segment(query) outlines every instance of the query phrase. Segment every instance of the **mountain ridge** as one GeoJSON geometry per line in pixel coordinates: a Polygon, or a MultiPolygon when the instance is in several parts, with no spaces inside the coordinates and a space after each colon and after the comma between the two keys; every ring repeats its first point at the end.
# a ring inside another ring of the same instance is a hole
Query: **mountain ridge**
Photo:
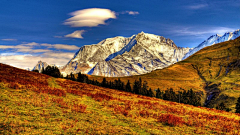
{"type": "Polygon", "coordinates": [[[182,59],[183,60],[195,53],[205,47],[210,46],[214,44],[215,44],[231,40],[235,39],[240,36],[240,29],[238,29],[233,32],[227,32],[222,35],[222,36],[218,34],[213,35],[208,38],[208,39],[204,41],[200,44],[187,53],[182,59]]]}
{"type": "Polygon", "coordinates": [[[77,51],[72,59],[67,63],[61,71],[67,73],[65,74],[70,74],[71,72],[76,73],[81,72],[85,74],[95,75],[112,76],[118,77],[121,76],[137,75],[150,72],[153,70],[165,67],[174,63],[182,59],[183,55],[188,52],[189,48],[185,48],[177,47],[171,39],[167,39],[161,36],[141,32],[136,35],[131,36],[130,38],[118,37],[110,38],[103,40],[97,44],[90,45],[86,45],[82,47],[77,51]],[[150,56],[148,57],[141,56],[140,58],[134,50],[142,51],[140,52],[150,56]],[[145,62],[150,61],[152,62],[147,64],[141,62],[141,58],[146,58],[145,62]],[[86,48],[91,48],[91,51],[84,49],[86,48]],[[87,57],[82,57],[83,54],[87,57]],[[124,65],[128,65],[125,68],[124,65]]]}

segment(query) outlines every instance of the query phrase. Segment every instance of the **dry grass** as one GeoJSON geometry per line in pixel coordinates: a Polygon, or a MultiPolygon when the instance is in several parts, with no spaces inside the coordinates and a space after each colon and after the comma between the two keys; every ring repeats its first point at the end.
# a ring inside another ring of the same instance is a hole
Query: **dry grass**
{"type": "Polygon", "coordinates": [[[0,91],[0,134],[239,134],[240,124],[240,116],[236,114],[217,110],[175,103],[159,99],[142,96],[126,92],[109,89],[62,79],[55,79],[44,75],[26,71],[0,64],[1,73],[0,76],[1,80],[0,91]],[[47,87],[50,91],[38,91],[43,87],[47,87]],[[9,74],[16,76],[14,81],[9,74]],[[61,96],[58,91],[66,93],[61,96]],[[12,86],[17,83],[16,87],[12,86]],[[35,83],[27,83],[29,82],[37,82],[35,83]],[[29,80],[31,77],[32,81],[29,80]]]}

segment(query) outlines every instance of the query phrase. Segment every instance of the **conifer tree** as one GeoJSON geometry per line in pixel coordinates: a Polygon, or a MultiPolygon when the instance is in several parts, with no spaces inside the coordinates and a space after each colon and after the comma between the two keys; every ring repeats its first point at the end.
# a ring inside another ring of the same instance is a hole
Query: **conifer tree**
{"type": "Polygon", "coordinates": [[[152,97],[154,97],[154,94],[151,88],[148,90],[147,89],[147,94],[148,92],[147,96],[152,97]]]}
{"type": "Polygon", "coordinates": [[[148,90],[147,82],[145,80],[144,82],[141,89],[140,88],[140,93],[138,94],[149,96],[149,94],[147,88],[148,90]]]}
{"type": "Polygon", "coordinates": [[[42,74],[44,74],[54,77],[58,78],[62,75],[61,74],[58,68],[53,66],[47,66],[46,68],[42,70],[42,74]]]}
{"type": "Polygon", "coordinates": [[[158,98],[163,99],[163,95],[164,93],[158,88],[156,92],[156,98],[158,98]]]}
{"type": "Polygon", "coordinates": [[[129,82],[127,82],[125,90],[128,92],[132,92],[132,91],[129,80],[127,81],[129,82]]]}
{"type": "Polygon", "coordinates": [[[107,82],[105,77],[104,76],[102,83],[101,81],[101,85],[102,87],[106,87],[107,86],[107,82]]]}
{"type": "Polygon", "coordinates": [[[236,113],[240,113],[240,96],[237,101],[236,105],[235,109],[236,107],[236,113]]]}
{"type": "Polygon", "coordinates": [[[84,78],[84,77],[81,73],[80,71],[78,74],[77,81],[79,82],[83,82],[84,78]]]}

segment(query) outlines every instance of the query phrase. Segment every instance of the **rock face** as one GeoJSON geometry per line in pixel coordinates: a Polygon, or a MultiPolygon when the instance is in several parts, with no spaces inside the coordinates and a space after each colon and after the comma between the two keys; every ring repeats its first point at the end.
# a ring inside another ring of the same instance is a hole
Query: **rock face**
{"type": "Polygon", "coordinates": [[[240,29],[237,30],[233,32],[228,32],[226,33],[222,36],[218,34],[210,36],[207,40],[204,41],[196,47],[188,52],[183,58],[182,60],[186,59],[187,58],[198,51],[205,47],[213,45],[219,43],[235,39],[240,36],[240,29]]]}
{"type": "Polygon", "coordinates": [[[110,38],[106,39],[95,45],[86,45],[80,48],[78,52],[75,55],[61,70],[63,73],[70,74],[71,72],[76,73],[81,72],[85,74],[104,76],[112,77],[116,77],[136,75],[144,74],[152,71],[156,69],[160,69],[166,67],[175,63],[183,58],[187,52],[189,52],[190,48],[181,48],[176,46],[172,40],[164,38],[165,37],[144,33],[142,32],[129,38],[119,37],[110,38]]]}
{"type": "Polygon", "coordinates": [[[128,44],[131,39],[132,38],[117,37],[113,37],[115,38],[109,38],[102,41],[97,44],[91,45],[86,45],[80,48],[78,52],[76,52],[74,56],[61,70],[61,72],[68,74],[72,73],[70,72],[76,73],[80,72],[86,74],[99,62],[103,61],[110,55],[121,50],[122,48],[128,44]]]}
{"type": "Polygon", "coordinates": [[[37,70],[41,73],[43,69],[44,69],[50,64],[45,63],[47,62],[42,62],[41,60],[39,61],[38,62],[36,65],[32,70],[33,72],[33,70],[37,70]]]}

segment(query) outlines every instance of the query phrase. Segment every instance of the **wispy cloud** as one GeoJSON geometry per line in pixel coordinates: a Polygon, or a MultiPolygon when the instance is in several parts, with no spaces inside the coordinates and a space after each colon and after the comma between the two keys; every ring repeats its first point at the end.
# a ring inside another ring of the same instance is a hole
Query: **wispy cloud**
{"type": "Polygon", "coordinates": [[[3,41],[17,41],[17,39],[0,39],[3,41]]]}
{"type": "Polygon", "coordinates": [[[220,34],[221,35],[227,32],[231,32],[235,30],[235,29],[227,27],[201,27],[201,29],[199,25],[199,27],[189,27],[177,26],[173,27],[175,28],[171,28],[172,33],[173,33],[178,36],[193,36],[201,38],[201,37],[205,37],[207,34],[207,36],[216,34],[220,34]]]}
{"type": "Polygon", "coordinates": [[[36,46],[40,44],[35,42],[31,42],[29,43],[23,43],[20,45],[32,46],[36,46]]]}
{"type": "Polygon", "coordinates": [[[71,50],[77,50],[80,48],[74,45],[72,45],[58,44],[54,44],[53,47],[57,49],[71,50]]]}
{"type": "Polygon", "coordinates": [[[138,15],[140,13],[136,11],[124,11],[119,14],[125,14],[134,15],[138,15]]]}
{"type": "Polygon", "coordinates": [[[15,48],[15,46],[2,45],[0,45],[0,49],[6,49],[15,48]]]}
{"type": "Polygon", "coordinates": [[[65,50],[78,50],[79,48],[79,47],[75,45],[59,44],[52,44],[42,43],[42,44],[34,42],[30,42],[32,43],[24,43],[17,45],[13,46],[15,45],[0,45],[0,50],[7,49],[13,49],[12,51],[21,52],[36,53],[45,52],[54,51],[52,50],[48,50],[52,48],[52,49],[65,50]]]}
{"type": "Polygon", "coordinates": [[[82,33],[86,31],[83,30],[77,30],[72,33],[67,35],[65,35],[65,37],[70,38],[78,38],[83,39],[82,34],[84,34],[82,33]]]}
{"type": "Polygon", "coordinates": [[[192,5],[186,7],[189,9],[196,10],[208,7],[208,4],[195,4],[197,5],[192,5]]]}
{"type": "Polygon", "coordinates": [[[116,13],[108,9],[96,8],[90,8],[88,9],[79,10],[71,13],[70,14],[70,15],[74,16],[68,19],[63,23],[66,25],[70,25],[72,27],[95,27],[101,24],[104,25],[105,25],[105,21],[112,18],[112,19],[116,19],[116,13]]]}

